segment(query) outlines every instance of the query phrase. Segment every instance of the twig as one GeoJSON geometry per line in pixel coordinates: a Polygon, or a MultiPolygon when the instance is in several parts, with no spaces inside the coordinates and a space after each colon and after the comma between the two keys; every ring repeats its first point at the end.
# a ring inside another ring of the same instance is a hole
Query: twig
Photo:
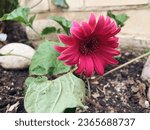
{"type": "Polygon", "coordinates": [[[88,89],[88,97],[91,97],[91,92],[90,83],[88,78],[86,78],[88,89]]]}
{"type": "Polygon", "coordinates": [[[15,98],[16,100],[21,99],[25,98],[24,97],[20,97],[9,95],[2,93],[1,94],[1,95],[10,97],[11,98],[15,98]]]}
{"type": "Polygon", "coordinates": [[[85,101],[88,103],[89,103],[99,109],[101,109],[101,106],[97,103],[94,102],[94,100],[93,102],[91,98],[87,97],[85,97],[85,101]]]}
{"type": "MultiPolygon", "coordinates": [[[[111,70],[105,73],[103,76],[105,76],[111,73],[124,67],[132,63],[137,60],[145,57],[149,55],[150,55],[150,51],[142,55],[140,55],[140,56],[129,61],[111,70]]],[[[94,80],[98,80],[102,77],[100,76],[98,76],[98,77],[92,80],[96,81],[94,80]]]]}

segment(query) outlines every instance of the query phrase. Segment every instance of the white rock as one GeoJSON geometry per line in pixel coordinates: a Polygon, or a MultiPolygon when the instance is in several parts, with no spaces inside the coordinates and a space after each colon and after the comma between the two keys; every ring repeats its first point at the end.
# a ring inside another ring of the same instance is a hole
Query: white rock
{"type": "Polygon", "coordinates": [[[0,41],[2,42],[6,41],[7,37],[7,34],[1,33],[0,36],[0,41]]]}
{"type": "Polygon", "coordinates": [[[150,55],[146,62],[143,69],[142,73],[141,78],[150,82],[150,55]]]}
{"type": "Polygon", "coordinates": [[[148,101],[145,101],[145,107],[148,108],[149,106],[150,105],[148,101]]]}
{"type": "Polygon", "coordinates": [[[0,57],[0,64],[3,68],[8,69],[22,69],[26,68],[30,65],[33,54],[34,56],[35,51],[34,49],[27,45],[20,43],[11,43],[6,45],[0,49],[0,54],[8,54],[8,53],[11,55],[1,56],[0,57]]]}

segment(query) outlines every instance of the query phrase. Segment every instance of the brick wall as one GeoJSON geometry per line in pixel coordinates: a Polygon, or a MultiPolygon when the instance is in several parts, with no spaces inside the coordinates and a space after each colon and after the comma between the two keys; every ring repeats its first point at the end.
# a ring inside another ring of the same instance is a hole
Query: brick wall
{"type": "MultiPolygon", "coordinates": [[[[73,11],[80,11],[103,10],[110,8],[120,10],[118,9],[122,9],[124,6],[124,9],[129,8],[130,5],[130,8],[141,5],[148,5],[150,2],[150,0],[66,0],[69,5],[70,8],[67,10],[63,10],[64,12],[73,11]]],[[[63,11],[57,8],[52,5],[51,0],[43,0],[40,4],[32,9],[32,13],[50,12],[63,11]]],[[[31,7],[35,5],[40,1],[42,0],[20,0],[21,5],[31,7]]]]}
{"type": "MultiPolygon", "coordinates": [[[[149,32],[150,26],[150,0],[66,0],[69,5],[70,9],[61,9],[54,6],[51,2],[51,0],[43,0],[40,4],[35,7],[31,9],[31,13],[35,13],[39,15],[37,15],[37,20],[34,25],[37,30],[40,31],[46,26],[50,24],[54,24],[54,23],[48,20],[48,16],[53,15],[58,15],[63,16],[69,20],[84,20],[88,19],[89,15],[89,12],[93,12],[95,13],[97,17],[101,14],[107,15],[106,14],[107,10],[112,10],[118,13],[122,12],[127,14],[130,17],[123,28],[120,35],[122,44],[126,44],[127,39],[130,45],[139,46],[150,46],[150,30],[149,32]],[[38,25],[40,24],[41,26],[38,25]]],[[[19,0],[21,1],[21,5],[25,6],[32,7],[37,4],[40,0],[19,0]]],[[[37,39],[37,37],[29,28],[29,36],[33,39],[37,39]]]]}

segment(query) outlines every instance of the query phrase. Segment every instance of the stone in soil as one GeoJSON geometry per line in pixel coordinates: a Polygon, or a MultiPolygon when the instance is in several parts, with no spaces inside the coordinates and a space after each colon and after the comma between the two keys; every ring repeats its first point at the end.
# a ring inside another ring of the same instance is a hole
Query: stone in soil
{"type": "Polygon", "coordinates": [[[0,49],[0,54],[2,54],[5,56],[0,56],[0,64],[3,68],[8,69],[22,69],[26,68],[30,65],[33,54],[34,56],[35,51],[34,49],[27,45],[20,43],[11,43],[6,45],[0,49]]]}
{"type": "Polygon", "coordinates": [[[149,56],[144,66],[141,77],[143,77],[141,78],[150,82],[150,56],[149,56]]]}

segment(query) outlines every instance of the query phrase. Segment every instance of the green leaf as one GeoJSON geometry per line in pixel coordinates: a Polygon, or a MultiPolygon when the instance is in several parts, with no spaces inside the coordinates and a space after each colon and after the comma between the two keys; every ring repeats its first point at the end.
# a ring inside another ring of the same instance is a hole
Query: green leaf
{"type": "Polygon", "coordinates": [[[59,55],[54,49],[53,44],[52,42],[46,41],[42,43],[41,43],[36,51],[36,52],[33,57],[31,63],[30,68],[29,66],[29,71],[30,75],[45,75],[47,74],[54,75],[67,72],[70,70],[70,67],[65,65],[64,64],[63,62],[57,59],[57,58],[59,55]]]}
{"type": "Polygon", "coordinates": [[[31,25],[32,26],[35,19],[36,15],[34,15],[30,17],[29,22],[31,25]]]}
{"type": "Polygon", "coordinates": [[[29,86],[33,81],[36,82],[44,82],[48,80],[47,77],[43,76],[41,77],[34,78],[32,77],[28,77],[25,81],[24,86],[25,84],[25,88],[24,92],[26,93],[27,90],[29,86]]]}
{"type": "Polygon", "coordinates": [[[24,104],[26,111],[30,113],[57,113],[64,112],[67,108],[71,108],[73,109],[76,107],[84,107],[84,105],[82,103],[85,96],[85,85],[83,81],[72,74],[72,73],[68,73],[52,81],[45,81],[45,77],[44,77],[41,79],[32,79],[32,83],[31,81],[30,84],[26,84],[28,85],[28,88],[25,95],[24,104]]]}
{"type": "Polygon", "coordinates": [[[125,22],[126,22],[129,17],[125,14],[124,13],[116,15],[114,14],[109,10],[107,13],[108,16],[112,18],[116,21],[117,25],[123,27],[125,22]]]}
{"type": "Polygon", "coordinates": [[[16,9],[15,10],[8,14],[6,14],[0,19],[3,20],[15,20],[21,22],[25,24],[28,22],[28,18],[27,20],[29,12],[29,8],[24,8],[20,7],[16,9]]]}
{"type": "Polygon", "coordinates": [[[125,20],[126,22],[129,17],[125,14],[124,13],[122,14],[116,15],[116,19],[122,28],[123,25],[124,27],[125,20]]]}
{"type": "Polygon", "coordinates": [[[47,35],[53,33],[57,33],[57,29],[54,27],[47,27],[43,29],[41,35],[47,35]]]}
{"type": "Polygon", "coordinates": [[[35,15],[30,18],[29,19],[29,15],[30,9],[28,8],[24,8],[20,7],[11,12],[7,14],[3,15],[4,16],[0,18],[0,20],[3,20],[1,21],[6,20],[12,20],[17,21],[24,24],[28,26],[32,26],[33,21],[35,17],[35,15]]]}
{"type": "Polygon", "coordinates": [[[65,17],[55,16],[51,16],[50,19],[54,20],[56,22],[60,25],[61,25],[61,26],[64,30],[66,33],[67,34],[69,35],[70,34],[71,22],[64,18],[65,17]]]}
{"type": "Polygon", "coordinates": [[[69,7],[66,1],[67,0],[52,0],[52,3],[57,6],[63,8],[68,9],[69,7]]]}
{"type": "Polygon", "coordinates": [[[19,1],[17,0],[0,0],[0,16],[1,18],[4,14],[9,13],[15,9],[19,6],[19,1]]]}
{"type": "Polygon", "coordinates": [[[144,52],[145,53],[146,53],[150,52],[150,48],[146,48],[144,52]]]}
{"type": "Polygon", "coordinates": [[[107,12],[107,16],[111,17],[111,18],[115,19],[116,16],[113,14],[111,10],[110,10],[108,11],[107,12]]]}

